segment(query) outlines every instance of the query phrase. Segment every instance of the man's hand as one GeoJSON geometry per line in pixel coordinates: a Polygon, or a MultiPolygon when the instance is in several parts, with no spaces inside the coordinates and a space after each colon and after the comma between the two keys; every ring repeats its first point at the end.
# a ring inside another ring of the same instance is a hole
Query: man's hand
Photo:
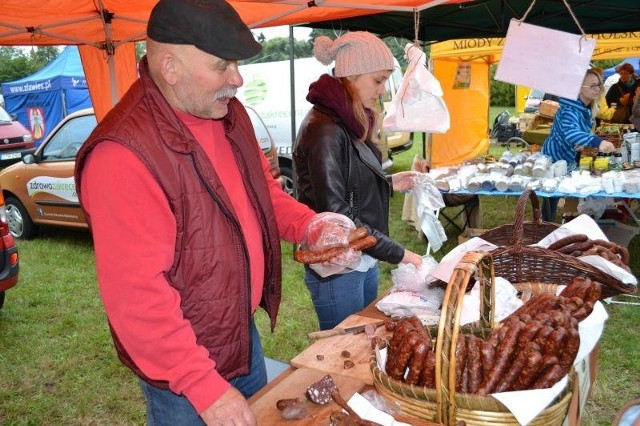
{"type": "Polygon", "coordinates": [[[257,424],[255,417],[243,395],[235,387],[230,387],[217,401],[200,414],[201,417],[206,424],[210,426],[216,425],[217,426],[229,425],[240,426],[247,425],[252,426],[257,424]]]}

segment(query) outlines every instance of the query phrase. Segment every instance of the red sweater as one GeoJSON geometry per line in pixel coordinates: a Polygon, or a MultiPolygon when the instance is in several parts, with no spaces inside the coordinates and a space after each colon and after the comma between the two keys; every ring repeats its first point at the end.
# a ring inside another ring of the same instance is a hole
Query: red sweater
{"type": "MultiPolygon", "coordinates": [[[[186,396],[199,413],[215,402],[230,386],[217,372],[207,350],[197,344],[189,322],[183,318],[178,293],[166,281],[164,273],[171,268],[175,243],[175,220],[163,191],[135,154],[119,144],[106,141],[96,147],[88,157],[83,176],[82,201],[92,214],[92,233],[97,247],[109,247],[109,251],[96,249],[96,265],[101,294],[109,321],[133,360],[145,373],[154,377],[165,377],[173,391],[186,396]]],[[[232,200],[244,233],[251,262],[252,290],[252,310],[257,308],[262,290],[263,258],[261,239],[255,215],[248,202],[237,168],[226,166],[236,164],[219,121],[197,119],[189,115],[177,113],[205,150],[232,200]]],[[[278,182],[271,177],[267,160],[263,158],[263,171],[268,182],[281,236],[286,241],[299,243],[309,222],[315,213],[282,191],[278,182]]]]}

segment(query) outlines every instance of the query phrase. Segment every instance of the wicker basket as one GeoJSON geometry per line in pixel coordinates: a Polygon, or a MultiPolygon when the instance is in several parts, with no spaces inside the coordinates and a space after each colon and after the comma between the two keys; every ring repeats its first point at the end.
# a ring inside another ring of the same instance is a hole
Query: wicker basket
{"type": "Polygon", "coordinates": [[[610,142],[614,145],[617,150],[621,147],[623,138],[622,134],[618,132],[612,133],[606,133],[599,132],[595,133],[601,138],[610,142]]]}
{"type": "MultiPolygon", "coordinates": [[[[495,299],[493,261],[490,253],[468,252],[457,265],[447,287],[443,301],[442,312],[437,330],[436,345],[436,389],[430,389],[406,384],[389,377],[378,368],[374,355],[371,360],[371,368],[375,389],[387,399],[396,403],[404,414],[452,426],[459,421],[465,421],[468,426],[509,425],[518,425],[516,418],[502,403],[490,396],[455,393],[455,349],[460,332],[473,333],[485,339],[495,325],[492,307],[495,299]],[[460,327],[459,322],[462,306],[463,297],[473,277],[481,282],[480,322],[473,326],[460,327]]],[[[572,370],[567,386],[549,406],[539,413],[529,425],[544,426],[561,425],[568,412],[569,403],[577,380],[572,370]]],[[[535,293],[543,291],[554,291],[554,286],[538,286],[524,285],[528,290],[535,293]]]]}
{"type": "MultiPolygon", "coordinates": [[[[528,189],[523,192],[518,201],[515,213],[515,221],[523,221],[526,205],[529,200],[531,202],[533,219],[532,221],[526,221],[522,222],[523,231],[522,238],[522,244],[528,245],[536,243],[549,234],[557,229],[559,225],[555,223],[543,221],[541,217],[541,213],[538,199],[534,191],[528,189]]],[[[502,225],[487,231],[479,237],[498,246],[505,246],[513,244],[514,240],[514,223],[502,225]]]]}
{"type": "Polygon", "coordinates": [[[549,100],[544,100],[540,102],[539,109],[539,114],[550,118],[554,117],[556,113],[559,108],[559,103],[555,101],[549,100]]]}
{"type": "MultiPolygon", "coordinates": [[[[525,226],[523,221],[524,211],[522,207],[524,196],[528,195],[534,205],[534,219],[536,218],[537,200],[533,192],[525,191],[519,201],[512,229],[513,237],[511,244],[496,249],[491,252],[496,276],[500,276],[514,285],[535,284],[569,284],[574,277],[580,276],[602,283],[602,299],[624,293],[631,293],[635,291],[635,286],[627,284],[591,265],[575,257],[544,248],[526,245],[533,238],[536,242],[549,233],[547,229],[535,236],[535,225],[528,225],[528,235],[525,237],[525,226]]],[[[508,232],[506,227],[504,233],[508,232]]],[[[484,238],[485,233],[480,237],[484,238]]]]}

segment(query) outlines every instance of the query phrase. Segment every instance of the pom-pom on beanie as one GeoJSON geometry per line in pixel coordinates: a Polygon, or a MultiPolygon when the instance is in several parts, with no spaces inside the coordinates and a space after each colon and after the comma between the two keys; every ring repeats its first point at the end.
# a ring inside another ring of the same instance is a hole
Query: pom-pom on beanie
{"type": "Polygon", "coordinates": [[[394,70],[394,58],[388,46],[378,37],[368,32],[355,32],[347,32],[333,41],[329,37],[323,36],[317,37],[314,42],[314,55],[323,65],[328,65],[335,61],[334,77],[344,77],[369,73],[384,70],[394,70]]]}

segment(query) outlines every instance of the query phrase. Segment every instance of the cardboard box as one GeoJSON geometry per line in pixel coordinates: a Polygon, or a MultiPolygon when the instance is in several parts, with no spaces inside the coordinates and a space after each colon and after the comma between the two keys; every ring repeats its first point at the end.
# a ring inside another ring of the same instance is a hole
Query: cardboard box
{"type": "Polygon", "coordinates": [[[612,219],[601,219],[596,221],[609,240],[627,248],[632,239],[640,232],[640,228],[628,225],[612,219]]]}

